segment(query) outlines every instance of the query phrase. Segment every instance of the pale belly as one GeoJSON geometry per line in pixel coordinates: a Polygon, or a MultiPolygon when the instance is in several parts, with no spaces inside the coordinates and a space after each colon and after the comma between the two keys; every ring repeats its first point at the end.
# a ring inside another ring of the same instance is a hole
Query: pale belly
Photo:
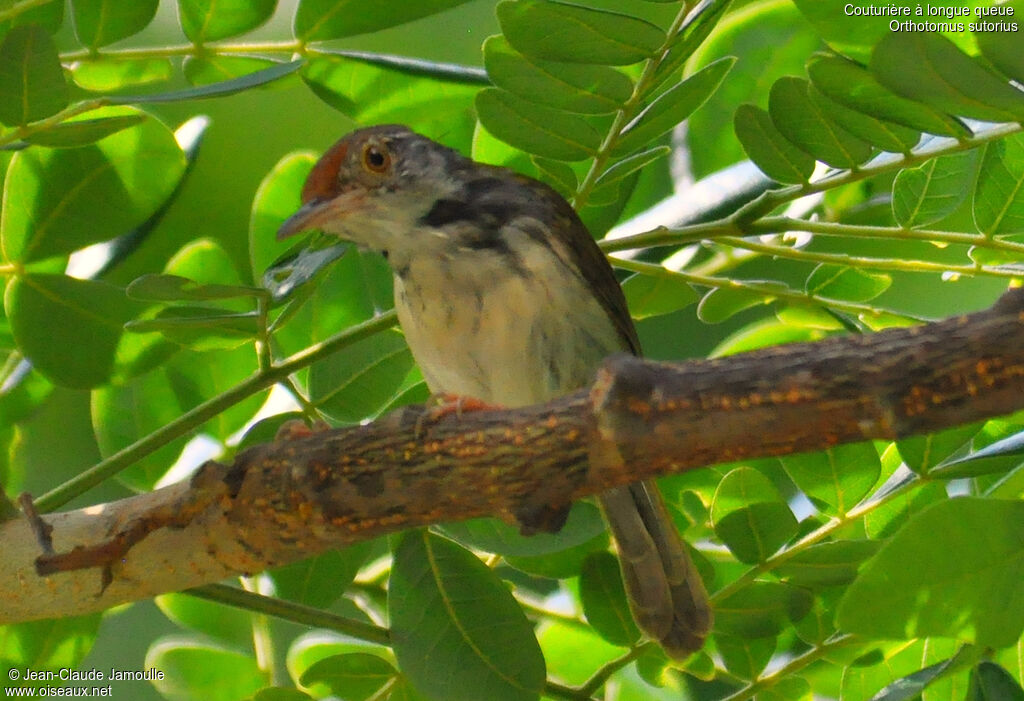
{"type": "Polygon", "coordinates": [[[555,290],[537,277],[474,275],[469,289],[459,294],[429,293],[442,287],[433,275],[415,275],[415,269],[404,278],[395,277],[395,298],[399,319],[409,345],[432,392],[472,397],[503,406],[518,406],[542,402],[590,383],[602,358],[623,349],[622,342],[600,304],[589,295],[575,279],[555,290]]]}

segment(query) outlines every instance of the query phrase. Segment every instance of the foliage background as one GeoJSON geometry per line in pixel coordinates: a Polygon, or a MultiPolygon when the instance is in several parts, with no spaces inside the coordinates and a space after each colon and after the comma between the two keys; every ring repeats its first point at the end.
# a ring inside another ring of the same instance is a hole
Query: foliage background
{"type": "MultiPolygon", "coordinates": [[[[447,534],[510,556],[486,561],[517,587],[539,627],[549,678],[569,687],[608,671],[607,698],[724,698],[733,693],[787,699],[819,695],[845,699],[912,698],[923,691],[926,699],[1018,698],[1024,657],[1020,592],[1022,471],[1013,447],[930,474],[951,453],[961,457],[1021,431],[1019,417],[894,446],[865,444],[805,458],[746,462],[665,480],[663,485],[691,541],[698,541],[713,589],[740,597],[719,608],[719,626],[708,650],[677,671],[649,647],[617,648],[608,643],[633,643],[603,536],[593,534],[593,513],[579,515],[575,546],[522,544],[510,536],[452,526],[447,534]],[[845,615],[845,626],[862,637],[833,636],[834,616],[860,566],[858,603],[882,599],[877,611],[845,615]],[[897,493],[878,507],[853,506],[897,471],[897,493]],[[948,569],[971,552],[981,579],[960,579],[948,569]],[[795,544],[808,533],[839,543],[832,554],[795,544]],[[919,622],[927,594],[943,620],[919,622]],[[567,577],[554,600],[555,581],[524,575],[547,571],[567,577]],[[895,686],[890,684],[947,659],[954,661],[895,686]],[[980,502],[949,502],[948,494],[974,495],[980,502]],[[919,576],[897,584],[891,578],[904,569],[919,576]],[[898,542],[876,556],[879,543],[898,542]]],[[[986,138],[960,135],[964,155],[929,161],[895,190],[897,201],[929,216],[893,219],[894,167],[829,190],[802,210],[794,203],[786,214],[847,226],[889,226],[882,238],[863,238],[852,228],[814,237],[754,226],[767,210],[727,234],[765,234],[772,256],[709,241],[724,234],[709,226],[693,235],[708,242],[675,257],[675,266],[696,278],[664,276],[641,260],[620,264],[645,274],[626,283],[645,349],[654,358],[679,359],[946,316],[987,306],[1019,273],[1024,222],[961,246],[949,234],[977,234],[976,184],[986,138]],[[869,259],[820,268],[800,251],[869,259]],[[975,267],[972,275],[942,275],[927,264],[975,267]],[[907,235],[925,227],[940,246],[907,235]],[[907,270],[888,269],[877,261],[912,261],[907,270]]],[[[585,181],[590,160],[574,161],[571,177],[555,154],[540,162],[476,130],[471,115],[480,75],[464,71],[459,83],[393,72],[370,83],[321,83],[322,101],[298,75],[215,99],[145,102],[142,108],[172,129],[199,113],[210,118],[192,168],[147,235],[101,277],[117,287],[165,269],[209,283],[250,284],[285,248],[269,242],[274,222],[287,214],[309,160],[358,122],[403,121],[467,152],[569,185],[585,181]],[[274,166],[298,149],[283,171],[274,166]]],[[[13,265],[14,178],[4,199],[6,314],[0,333],[5,363],[0,392],[0,475],[6,493],[44,493],[247,377],[258,365],[249,328],[222,323],[181,330],[153,307],[141,313],[159,333],[127,334],[111,379],[84,383],[59,371],[83,361],[88,376],[94,348],[86,338],[54,343],[54,318],[39,314],[18,331],[14,280],[26,270],[13,265]],[[21,376],[23,353],[37,362],[30,375],[21,376]]],[[[176,595],[98,616],[6,627],[0,634],[0,654],[8,665],[135,669],[155,664],[172,673],[165,685],[130,684],[131,698],[242,698],[272,679],[289,687],[314,659],[330,654],[338,667],[322,669],[342,698],[413,698],[437,670],[413,668],[399,656],[402,678],[381,647],[176,595]]],[[[768,110],[791,139],[821,145],[821,136],[786,76],[807,77],[810,54],[827,46],[863,62],[887,32],[843,15],[840,2],[737,1],[687,63],[686,76],[728,55],[739,59],[717,91],[674,136],[661,129],[644,141],[675,146],[672,159],[661,157],[604,192],[596,188],[582,214],[597,235],[678,191],[704,192],[693,184],[748,158],[732,124],[743,102],[768,110]]],[[[154,95],[191,87],[180,56],[213,58],[183,39],[177,3],[164,2],[141,30],[91,53],[83,48],[86,19],[105,10],[115,17],[129,6],[99,1],[69,4],[53,35],[70,80],[71,104],[98,95],[154,95]],[[111,79],[99,57],[119,50],[106,67],[129,66],[133,70],[111,79]],[[102,91],[85,92],[90,69],[107,83],[102,91]]],[[[388,332],[295,375],[294,382],[335,422],[356,421],[394,403],[424,397],[399,336],[388,332]]],[[[397,26],[332,42],[328,46],[480,67],[483,40],[502,31],[492,2],[479,0],[397,26]]],[[[386,272],[371,255],[349,252],[276,339],[275,358],[297,350],[387,308],[386,272]]],[[[278,594],[360,620],[382,623],[387,543],[378,543],[274,576],[278,594]],[[343,586],[361,564],[364,568],[346,598],[343,586]]],[[[187,435],[70,502],[73,507],[110,500],[153,486],[182,451],[187,435]]],[[[998,122],[1020,122],[1024,99],[994,90],[962,100],[963,82],[946,94],[913,95],[931,109],[998,122]]],[[[204,425],[181,469],[212,452],[237,450],[237,433],[263,402],[260,395],[204,425]]],[[[985,155],[1006,171],[1001,206],[1023,222],[1024,147],[1018,135],[985,155]]],[[[265,25],[221,43],[261,42],[264,55],[287,61],[295,6],[282,2],[265,25]]],[[[587,5],[625,12],[666,28],[681,9],[678,3],[592,1],[587,5]]],[[[63,3],[0,3],[0,35],[12,32],[5,20],[43,19],[63,3]]],[[[477,566],[453,550],[451,568],[479,584],[466,597],[501,597],[477,566]]],[[[209,16],[257,16],[268,4],[183,2],[209,16]]],[[[17,146],[43,115],[5,121],[4,144],[17,146]]],[[[350,19],[370,15],[371,3],[307,2],[314,16],[341,5],[350,19]]],[[[32,274],[59,273],[74,247],[29,263],[32,274]]],[[[726,209],[733,208],[750,164],[725,175],[726,209]]],[[[0,90],[12,105],[18,79],[0,57],[0,90]]],[[[891,73],[919,61],[918,47],[897,46],[891,73]]],[[[86,225],[107,217],[101,196],[81,214],[86,225]]],[[[410,568],[430,543],[401,540],[410,568]]],[[[504,657],[501,642],[484,630],[485,656],[504,657]]],[[[0,151],[5,169],[24,154],[44,152],[32,145],[23,151],[0,151]]],[[[457,689],[476,688],[460,676],[436,698],[456,698],[457,689]]],[[[225,309],[240,314],[253,306],[241,292],[225,309]]],[[[88,244],[105,238],[87,230],[61,234],[88,244]]],[[[608,112],[585,118],[601,133],[612,123],[608,112]]],[[[951,36],[967,53],[979,53],[971,34],[951,36]]],[[[500,683],[490,698],[530,698],[500,683]]],[[[489,112],[496,132],[514,108],[489,112]]],[[[248,436],[250,443],[273,435],[272,421],[248,436]]],[[[656,242],[676,248],[687,241],[685,231],[656,242]]],[[[506,135],[529,152],[535,134],[506,135]]],[[[839,149],[856,154],[862,145],[845,139],[839,149]]],[[[636,63],[619,69],[635,80],[641,70],[636,63]]],[[[269,592],[266,579],[245,586],[269,592]]],[[[218,304],[182,295],[188,304],[218,304]]],[[[152,201],[140,221],[159,210],[152,201]]],[[[479,621],[496,614],[484,605],[479,621]]]]}

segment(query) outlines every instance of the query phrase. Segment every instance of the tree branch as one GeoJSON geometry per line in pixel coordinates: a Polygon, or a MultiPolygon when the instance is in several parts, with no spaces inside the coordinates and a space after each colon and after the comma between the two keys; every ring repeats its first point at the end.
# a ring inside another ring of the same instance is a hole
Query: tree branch
{"type": "Polygon", "coordinates": [[[1024,290],[1012,290],[989,310],[928,325],[767,349],[722,359],[665,364],[620,355],[607,360],[592,387],[544,405],[439,416],[420,406],[402,409],[366,426],[332,430],[258,446],[240,453],[231,465],[207,462],[189,482],[116,502],[42,517],[13,519],[0,524],[5,563],[0,575],[0,623],[81,613],[287,563],[329,549],[414,526],[494,514],[534,530],[554,523],[569,502],[626,483],[724,461],[823,449],[839,443],[931,432],[1024,408],[1024,290]],[[52,536],[54,554],[44,552],[34,533],[52,536]]]}

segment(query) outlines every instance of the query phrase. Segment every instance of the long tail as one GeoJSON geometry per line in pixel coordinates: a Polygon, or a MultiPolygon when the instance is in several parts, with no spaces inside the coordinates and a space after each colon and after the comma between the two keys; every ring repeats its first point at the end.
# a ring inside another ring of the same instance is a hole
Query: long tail
{"type": "Polygon", "coordinates": [[[635,620],[644,633],[660,643],[670,657],[681,659],[700,649],[712,625],[713,615],[706,590],[679,534],[671,520],[659,491],[650,481],[608,491],[598,498],[618,547],[626,591],[635,620]]]}

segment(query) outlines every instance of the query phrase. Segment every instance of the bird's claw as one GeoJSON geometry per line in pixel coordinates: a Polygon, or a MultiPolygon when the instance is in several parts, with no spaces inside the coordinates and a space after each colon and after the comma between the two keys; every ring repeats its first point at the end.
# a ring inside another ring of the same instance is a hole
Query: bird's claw
{"type": "Polygon", "coordinates": [[[499,405],[488,403],[476,398],[448,393],[438,393],[431,396],[427,403],[427,407],[416,421],[415,434],[417,438],[422,437],[428,426],[437,422],[451,414],[455,414],[458,419],[465,413],[473,411],[499,410],[505,408],[499,405]]]}

